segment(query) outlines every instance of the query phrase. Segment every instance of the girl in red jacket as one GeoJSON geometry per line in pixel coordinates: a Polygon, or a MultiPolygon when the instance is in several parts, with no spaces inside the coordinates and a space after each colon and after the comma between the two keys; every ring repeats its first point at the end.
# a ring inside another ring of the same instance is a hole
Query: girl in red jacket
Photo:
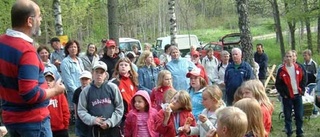
{"type": "Polygon", "coordinates": [[[159,137],[159,135],[155,130],[154,128],[155,118],[157,114],[157,110],[151,107],[151,103],[150,98],[148,92],[143,90],[138,90],[134,96],[131,101],[131,105],[132,109],[129,112],[126,117],[124,129],[124,136],[127,137],[159,137]]]}
{"type": "Polygon", "coordinates": [[[123,58],[119,59],[115,67],[113,75],[113,79],[109,80],[113,83],[117,85],[122,96],[123,100],[124,110],[124,114],[121,121],[120,126],[122,133],[124,129],[124,123],[126,118],[126,114],[131,110],[131,101],[135,93],[137,92],[138,88],[138,75],[137,73],[133,68],[131,61],[127,58],[123,58]]]}
{"type": "MultiPolygon", "coordinates": [[[[172,99],[170,104],[165,107],[165,108],[160,110],[157,115],[156,119],[155,124],[156,131],[160,134],[161,137],[172,137],[177,136],[181,137],[185,137],[189,136],[185,133],[181,132],[179,127],[183,127],[185,125],[190,126],[196,126],[196,122],[194,117],[191,112],[192,108],[191,102],[189,94],[185,91],[182,91],[184,90],[176,92],[176,93],[172,99]]],[[[190,136],[193,137],[197,137],[195,136],[190,136]]]]}
{"type": "Polygon", "coordinates": [[[263,85],[260,81],[261,80],[254,79],[256,80],[250,80],[246,81],[241,85],[242,93],[242,97],[245,98],[252,98],[256,99],[259,102],[263,116],[263,122],[266,133],[266,137],[268,137],[271,130],[272,122],[272,115],[274,108],[273,104],[271,102],[266,94],[265,89],[263,85]]]}
{"type": "Polygon", "coordinates": [[[161,110],[161,105],[163,102],[164,95],[167,91],[169,89],[173,88],[172,85],[172,77],[170,71],[166,70],[163,70],[159,72],[157,83],[157,87],[156,87],[152,90],[150,98],[151,98],[152,107],[156,108],[158,111],[161,110]]]}
{"type": "MultiPolygon", "coordinates": [[[[51,129],[53,133],[53,137],[68,137],[68,131],[69,123],[70,113],[67,100],[64,94],[61,94],[50,98],[49,106],[48,107],[50,114],[51,119],[50,120],[51,125],[51,129]]],[[[44,73],[45,77],[46,80],[49,88],[51,88],[54,86],[55,82],[55,78],[52,72],[48,71],[44,73]]]]}

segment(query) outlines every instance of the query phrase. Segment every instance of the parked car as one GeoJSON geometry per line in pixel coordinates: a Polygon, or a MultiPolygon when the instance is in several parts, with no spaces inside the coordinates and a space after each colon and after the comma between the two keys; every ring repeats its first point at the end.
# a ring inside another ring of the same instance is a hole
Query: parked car
{"type": "MultiPolygon", "coordinates": [[[[196,45],[194,46],[200,47],[200,43],[197,36],[195,35],[176,35],[176,42],[179,49],[182,54],[182,57],[186,55],[186,53],[190,51],[190,46],[192,45],[196,45]]],[[[171,42],[171,36],[166,36],[168,37],[161,37],[157,38],[155,50],[161,53],[162,53],[164,49],[165,45],[170,44],[171,42]]]]}
{"type": "Polygon", "coordinates": [[[217,42],[213,41],[206,44],[200,49],[201,59],[206,56],[206,52],[209,48],[213,49],[214,53],[214,55],[219,61],[220,59],[220,52],[223,50],[227,50],[231,55],[231,52],[232,48],[236,47],[240,47],[240,33],[232,33],[224,36],[217,42]]]}
{"type": "Polygon", "coordinates": [[[142,46],[139,40],[138,39],[128,38],[119,38],[119,41],[120,49],[127,51],[131,51],[133,50],[132,47],[135,43],[138,47],[138,49],[141,53],[142,49],[142,46]]]}

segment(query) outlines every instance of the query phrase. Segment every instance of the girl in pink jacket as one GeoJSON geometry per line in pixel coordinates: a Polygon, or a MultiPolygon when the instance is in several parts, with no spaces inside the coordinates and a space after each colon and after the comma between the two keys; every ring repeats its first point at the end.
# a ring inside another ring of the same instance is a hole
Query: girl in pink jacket
{"type": "Polygon", "coordinates": [[[155,124],[155,118],[157,114],[157,110],[151,107],[151,103],[150,98],[148,92],[143,90],[138,90],[140,91],[136,92],[131,101],[131,105],[133,109],[130,110],[126,117],[124,129],[124,136],[127,137],[159,137],[159,134],[155,131],[155,127],[154,122],[155,124]]]}

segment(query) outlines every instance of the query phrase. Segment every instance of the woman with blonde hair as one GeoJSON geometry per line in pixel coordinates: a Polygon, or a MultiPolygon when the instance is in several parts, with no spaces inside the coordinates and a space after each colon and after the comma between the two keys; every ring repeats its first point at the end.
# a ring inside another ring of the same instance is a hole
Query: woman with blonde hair
{"type": "Polygon", "coordinates": [[[143,51],[143,52],[140,56],[137,63],[138,70],[139,88],[140,90],[144,90],[148,92],[150,96],[151,93],[151,90],[156,86],[157,82],[158,74],[159,74],[159,70],[156,66],[154,62],[154,60],[152,52],[145,50],[147,51],[143,51]]]}
{"type": "Polygon", "coordinates": [[[266,94],[265,89],[263,85],[260,80],[256,79],[252,80],[245,81],[241,86],[242,94],[243,99],[244,98],[255,98],[259,103],[261,107],[261,110],[263,114],[263,123],[268,136],[268,133],[269,135],[271,129],[272,123],[272,118],[271,118],[274,108],[273,104],[271,102],[266,94]]]}
{"type": "Polygon", "coordinates": [[[245,137],[265,137],[265,131],[263,123],[262,113],[260,105],[255,98],[245,98],[238,101],[234,104],[234,106],[239,108],[246,113],[248,120],[248,128],[245,137]]]}

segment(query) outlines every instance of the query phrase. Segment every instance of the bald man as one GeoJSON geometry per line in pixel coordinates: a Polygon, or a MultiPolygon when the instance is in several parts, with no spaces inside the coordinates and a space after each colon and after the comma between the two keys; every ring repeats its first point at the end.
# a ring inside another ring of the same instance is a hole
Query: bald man
{"type": "Polygon", "coordinates": [[[33,45],[34,40],[30,37],[40,35],[41,14],[39,6],[31,0],[17,0],[15,4],[12,6],[11,13],[11,17],[12,29],[7,29],[6,33],[0,36],[0,64],[1,62],[0,71],[0,95],[3,102],[2,105],[2,115],[3,121],[11,137],[52,137],[49,114],[47,107],[50,104],[48,99],[63,92],[65,88],[60,82],[56,82],[53,88],[47,90],[47,85],[43,74],[44,70],[44,66],[41,62],[33,45]]]}

